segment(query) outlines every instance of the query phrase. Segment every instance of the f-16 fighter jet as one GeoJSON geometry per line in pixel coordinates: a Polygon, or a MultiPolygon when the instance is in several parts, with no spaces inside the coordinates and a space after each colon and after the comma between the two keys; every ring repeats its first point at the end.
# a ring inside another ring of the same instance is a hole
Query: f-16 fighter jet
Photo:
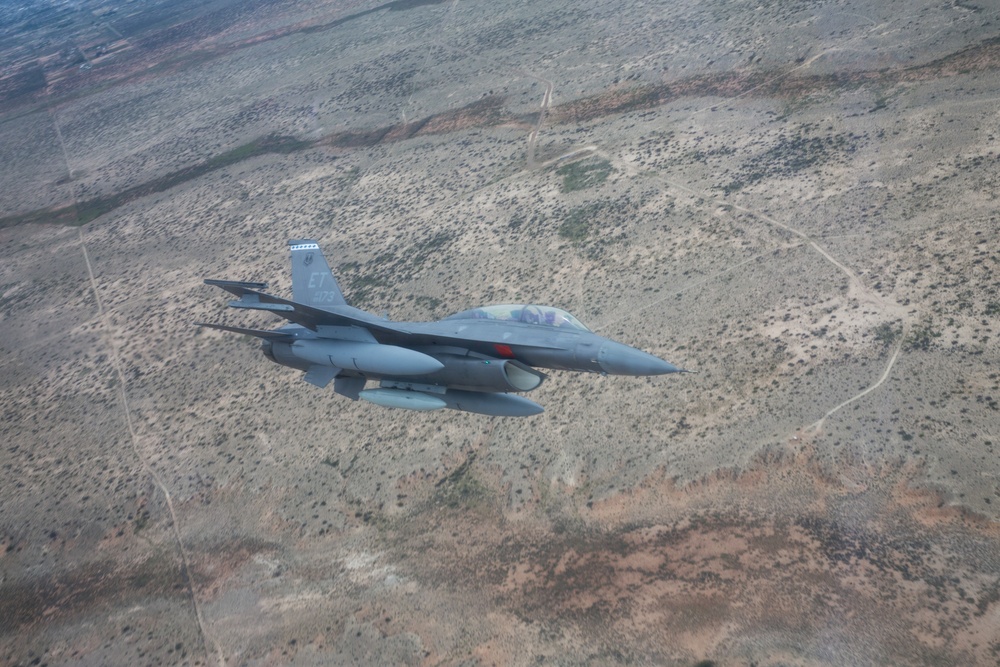
{"type": "Polygon", "coordinates": [[[539,368],[620,375],[647,376],[681,372],[676,366],[647,353],[596,335],[569,312],[549,306],[519,304],[493,305],[464,311],[435,322],[393,322],[348,305],[316,241],[290,240],[293,300],[264,293],[267,283],[215,280],[204,280],[238,297],[227,305],[236,308],[271,311],[292,323],[270,331],[203,323],[197,325],[262,338],[262,352],[270,361],[304,371],[305,381],[322,388],[333,382],[335,392],[354,400],[362,399],[381,406],[425,411],[445,408],[494,416],[526,416],[543,413],[543,406],[515,393],[533,391],[548,377],[539,368]],[[379,386],[367,389],[368,381],[377,382],[379,386]]]}

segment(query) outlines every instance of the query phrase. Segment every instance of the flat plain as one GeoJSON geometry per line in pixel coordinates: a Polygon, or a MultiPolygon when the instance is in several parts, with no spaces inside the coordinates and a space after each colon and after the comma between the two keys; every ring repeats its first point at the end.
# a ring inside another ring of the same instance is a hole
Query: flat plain
{"type": "Polygon", "coordinates": [[[350,664],[987,665],[1000,661],[1000,226],[997,197],[1000,162],[1000,13],[987,2],[544,2],[401,0],[389,2],[101,2],[3,4],[0,103],[0,664],[350,664]],[[567,308],[597,332],[659,355],[698,374],[644,379],[555,374],[530,396],[547,410],[530,420],[384,410],[321,391],[263,358],[255,341],[193,327],[195,320],[268,327],[279,320],[230,310],[203,278],[257,279],[290,294],[286,239],[317,238],[352,304],[400,320],[432,319],[485,303],[538,302],[567,308]]]}

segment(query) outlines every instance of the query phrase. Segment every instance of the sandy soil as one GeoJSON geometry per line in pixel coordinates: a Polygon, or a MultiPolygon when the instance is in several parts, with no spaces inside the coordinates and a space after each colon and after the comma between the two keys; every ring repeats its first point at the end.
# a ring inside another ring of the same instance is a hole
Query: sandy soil
{"type": "Polygon", "coordinates": [[[599,664],[748,665],[994,664],[1000,654],[1000,416],[996,201],[998,50],[992,9],[967,6],[743,5],[686,1],[665,6],[395,1],[388,3],[174,3],[68,8],[40,4],[0,33],[0,50],[11,67],[0,82],[0,425],[0,664],[599,664]],[[531,395],[547,412],[527,420],[388,411],[320,391],[262,357],[255,341],[190,326],[196,320],[270,328],[278,319],[225,309],[226,296],[201,284],[206,277],[268,281],[276,294],[290,294],[285,239],[318,238],[352,304],[402,320],[435,318],[488,302],[542,302],[569,309],[598,332],[698,371],[696,375],[641,379],[555,374],[531,395]]]}

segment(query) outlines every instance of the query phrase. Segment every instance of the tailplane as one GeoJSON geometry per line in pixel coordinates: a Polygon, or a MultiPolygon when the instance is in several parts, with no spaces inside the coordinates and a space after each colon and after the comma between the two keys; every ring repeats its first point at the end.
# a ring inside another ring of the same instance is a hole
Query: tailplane
{"type": "Polygon", "coordinates": [[[291,255],[293,300],[298,303],[319,308],[334,306],[347,305],[339,286],[318,244],[312,240],[291,240],[289,244],[291,255]]]}
{"type": "Polygon", "coordinates": [[[210,323],[194,322],[196,326],[204,327],[256,337],[265,340],[294,340],[294,334],[288,331],[276,330],[263,330],[253,329],[210,323]]]}

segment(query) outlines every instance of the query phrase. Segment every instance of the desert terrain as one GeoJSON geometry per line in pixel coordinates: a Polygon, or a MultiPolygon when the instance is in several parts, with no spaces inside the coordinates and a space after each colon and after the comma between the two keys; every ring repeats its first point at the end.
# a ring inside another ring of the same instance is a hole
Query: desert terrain
{"type": "Polygon", "coordinates": [[[53,1],[0,6],[0,665],[525,665],[994,665],[1000,660],[1000,217],[1000,9],[986,2],[484,2],[480,0],[123,2],[53,1]],[[318,239],[351,304],[399,320],[430,320],[486,303],[535,302],[566,308],[598,332],[698,373],[638,379],[554,373],[531,397],[547,411],[528,419],[386,410],[318,389],[261,356],[256,340],[192,326],[197,320],[267,328],[282,322],[269,314],[233,311],[204,278],[266,281],[274,294],[291,295],[286,240],[318,239]]]}

